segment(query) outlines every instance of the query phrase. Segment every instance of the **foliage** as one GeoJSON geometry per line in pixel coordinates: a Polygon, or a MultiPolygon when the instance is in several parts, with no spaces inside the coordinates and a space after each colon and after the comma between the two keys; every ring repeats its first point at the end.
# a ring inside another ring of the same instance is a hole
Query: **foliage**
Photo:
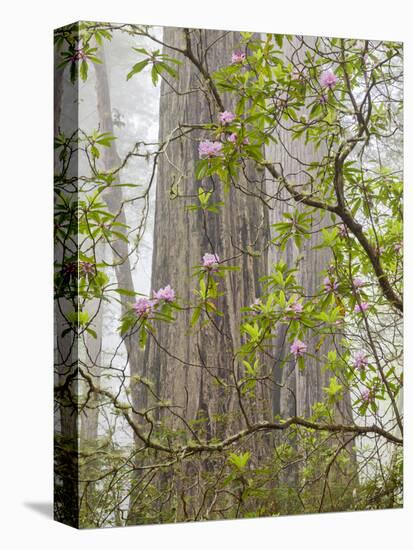
{"type": "MultiPolygon", "coordinates": [[[[196,366],[181,358],[185,368],[203,368],[224,401],[232,394],[238,406],[210,417],[201,409],[197,418],[185,418],[181,406],[164,399],[153,374],[124,376],[118,392],[98,385],[85,359],[73,376],[81,382],[76,404],[83,412],[95,408],[112,417],[105,423],[105,436],[81,444],[81,525],[86,527],[172,521],[245,517],[321,511],[369,509],[398,506],[402,504],[402,392],[401,329],[403,302],[403,265],[402,176],[399,159],[402,105],[402,51],[400,43],[328,38],[310,40],[268,33],[263,39],[250,33],[241,33],[238,56],[211,75],[204,57],[194,53],[191,31],[184,31],[187,48],[163,49],[148,27],[82,23],[56,32],[56,43],[62,59],[59,68],[69,71],[71,81],[90,79],[90,63],[100,63],[99,48],[119,32],[152,40],[155,48],[133,47],[139,59],[125,74],[125,81],[141,77],[148,68],[154,87],[162,81],[173,90],[185,65],[195,65],[202,89],[215,109],[210,121],[183,125],[171,139],[185,140],[192,131],[203,147],[191,177],[197,181],[197,193],[183,205],[188,215],[201,218],[206,228],[211,217],[224,216],[232,192],[249,194],[270,210],[273,201],[288,205],[271,228],[266,247],[276,251],[277,261],[260,278],[260,294],[241,308],[239,326],[231,328],[239,344],[232,349],[225,374],[206,361],[196,366]],[[274,413],[262,397],[268,384],[276,391],[289,389],[281,373],[296,369],[300,376],[326,376],[327,382],[307,415],[296,403],[292,415],[274,413]],[[288,173],[271,154],[271,147],[299,142],[315,151],[314,162],[300,164],[299,173],[288,173]],[[314,292],[305,287],[304,255],[324,252],[332,259],[317,275],[320,284],[314,292]],[[122,421],[133,433],[134,443],[123,447],[112,438],[117,423],[122,421]],[[250,175],[252,166],[255,174],[265,174],[273,189],[270,197],[250,175]],[[274,453],[261,457],[260,446],[268,448],[268,440],[274,453]],[[286,261],[288,247],[295,249],[294,263],[286,261]]],[[[224,340],[228,283],[242,278],[242,260],[264,252],[249,250],[221,259],[211,245],[199,264],[192,265],[190,300],[176,296],[171,284],[147,297],[110,279],[111,268],[119,271],[132,246],[138,248],[142,233],[132,245],[127,219],[109,207],[110,193],[123,192],[119,173],[136,150],[108,169],[102,165],[102,156],[116,146],[116,135],[98,128],[92,133],[57,134],[55,144],[58,167],[55,177],[55,240],[61,254],[56,264],[55,293],[64,321],[60,337],[79,343],[98,338],[95,304],[119,304],[118,334],[128,353],[144,353],[150,343],[169,353],[158,339],[180,319],[186,319],[187,338],[217,330],[224,340]],[[79,183],[70,174],[79,154],[88,166],[79,183]],[[95,252],[100,244],[115,252],[112,264],[95,252]],[[121,242],[125,256],[115,256],[121,242]]],[[[57,390],[58,407],[70,405],[70,380],[66,377],[57,390]]],[[[156,152],[148,147],[143,157],[157,159],[166,152],[168,143],[159,143],[156,152]]],[[[112,364],[101,368],[115,376],[112,364]]]]}

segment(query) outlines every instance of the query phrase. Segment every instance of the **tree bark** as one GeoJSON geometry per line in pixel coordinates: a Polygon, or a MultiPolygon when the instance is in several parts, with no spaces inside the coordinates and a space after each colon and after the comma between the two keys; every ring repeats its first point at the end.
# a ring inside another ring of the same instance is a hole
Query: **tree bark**
{"type": "MultiPolygon", "coordinates": [[[[242,307],[250,305],[260,293],[260,277],[266,274],[267,268],[266,246],[269,234],[267,210],[258,198],[246,195],[232,187],[228,194],[224,193],[220,183],[216,181],[213,201],[224,201],[225,205],[218,214],[188,211],[185,207],[195,202],[200,183],[194,177],[199,141],[205,135],[196,130],[189,137],[170,142],[165,153],[160,159],[158,168],[152,273],[152,289],[156,290],[168,284],[174,288],[181,303],[186,304],[194,301],[197,282],[193,277],[193,267],[201,264],[202,257],[206,252],[218,254],[221,260],[237,257],[227,265],[240,265],[240,271],[226,275],[219,289],[224,294],[216,304],[224,315],[200,330],[189,331],[192,311],[181,311],[173,324],[158,324],[155,339],[150,339],[146,349],[145,366],[149,378],[155,381],[157,394],[172,406],[167,413],[160,412],[159,416],[170,428],[184,430],[188,437],[192,437],[184,424],[201,418],[205,419],[202,436],[208,440],[236,429],[242,421],[238,394],[233,385],[237,383],[241,373],[238,361],[234,356],[241,343],[239,331],[242,307]],[[172,184],[177,184],[179,197],[172,200],[170,192],[172,184]],[[249,246],[258,252],[258,256],[243,253],[249,246]],[[224,383],[217,384],[215,376],[224,383]]],[[[197,67],[186,59],[179,69],[179,93],[194,89],[193,93],[178,95],[163,82],[161,88],[159,141],[164,143],[180,123],[205,123],[218,120],[218,109],[212,97],[202,91],[208,88],[197,67]]],[[[191,48],[198,55],[206,54],[203,61],[211,73],[227,62],[239,39],[238,34],[207,30],[191,31],[191,48]]],[[[259,385],[254,400],[245,400],[246,411],[252,421],[266,418],[270,404],[270,394],[266,387],[259,385]]],[[[165,28],[163,40],[168,45],[184,48],[186,43],[183,29],[165,28]]],[[[249,179],[258,178],[249,165],[245,170],[249,179]]],[[[228,96],[225,107],[228,111],[235,107],[228,96]]],[[[262,445],[257,447],[257,458],[266,451],[262,445]]],[[[166,52],[177,58],[176,52],[166,48],[166,52]]],[[[245,177],[241,176],[242,184],[247,185],[245,177]]],[[[211,185],[210,181],[201,183],[211,185]]]]}
{"type": "MultiPolygon", "coordinates": [[[[217,305],[224,313],[222,320],[217,319],[219,332],[211,324],[200,333],[193,333],[183,340],[182,335],[187,333],[192,312],[188,311],[180,313],[172,325],[159,324],[156,339],[169,353],[162,351],[152,339],[148,344],[145,363],[156,380],[158,391],[176,406],[185,419],[196,419],[201,413],[208,416],[209,436],[217,435],[218,428],[213,415],[233,411],[236,398],[233,391],[222,399],[222,391],[212,384],[205,368],[189,366],[193,364],[209,366],[221,379],[233,382],[232,357],[240,344],[239,325],[241,317],[240,308],[249,305],[260,292],[259,277],[266,273],[267,262],[265,248],[268,236],[268,216],[259,199],[247,196],[232,188],[226,196],[218,182],[214,201],[223,200],[225,205],[219,214],[207,213],[204,221],[202,213],[188,211],[185,207],[194,202],[200,183],[195,180],[195,164],[199,158],[198,145],[201,134],[196,132],[188,139],[183,139],[170,143],[159,163],[157,185],[152,280],[153,290],[170,283],[183,303],[193,302],[196,282],[192,276],[194,266],[200,265],[204,252],[217,253],[222,260],[232,258],[250,246],[261,253],[259,257],[245,254],[228,265],[240,264],[241,274],[236,272],[227,276],[221,289],[225,294],[217,305]],[[170,193],[171,185],[178,182],[180,198],[171,201],[170,193]]],[[[162,82],[161,95],[159,141],[163,143],[180,123],[209,122],[218,118],[218,111],[211,98],[207,99],[200,90],[187,95],[177,95],[162,82]]],[[[237,34],[203,30],[194,32],[191,40],[204,49],[217,41],[207,52],[207,62],[210,73],[222,66],[224,60],[229,58],[238,40],[237,34]]],[[[181,91],[199,87],[200,73],[187,59],[180,69],[179,87],[181,91]]],[[[182,29],[166,28],[164,32],[164,43],[183,48],[185,40],[182,29]]],[[[171,425],[183,427],[177,418],[171,420],[171,425]]],[[[229,111],[233,106],[228,98],[226,107],[229,111]]]]}

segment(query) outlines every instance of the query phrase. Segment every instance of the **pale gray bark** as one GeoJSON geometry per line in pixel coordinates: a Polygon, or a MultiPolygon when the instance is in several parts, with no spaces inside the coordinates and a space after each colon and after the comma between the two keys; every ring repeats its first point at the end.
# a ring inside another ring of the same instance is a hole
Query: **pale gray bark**
{"type": "MultiPolygon", "coordinates": [[[[100,57],[103,63],[95,65],[96,79],[97,107],[101,133],[108,132],[114,135],[114,129],[107,69],[105,60],[104,45],[100,49],[100,57]]],[[[117,239],[111,243],[117,283],[119,288],[134,291],[129,247],[127,242],[121,239],[117,239]]],[[[123,224],[127,223],[123,202],[124,200],[121,187],[112,187],[103,195],[110,213],[116,216],[116,221],[123,224]]],[[[131,336],[126,336],[124,340],[128,356],[129,372],[131,376],[141,374],[140,363],[142,359],[137,341],[131,336]]],[[[120,166],[120,158],[117,151],[116,142],[112,142],[111,146],[102,148],[102,159],[105,171],[110,171],[120,166]]],[[[130,300],[127,296],[121,295],[121,314],[123,315],[127,312],[130,300]]],[[[116,230],[127,235],[126,230],[120,227],[116,230]]],[[[120,182],[118,175],[114,181],[115,185],[120,182]]]]}

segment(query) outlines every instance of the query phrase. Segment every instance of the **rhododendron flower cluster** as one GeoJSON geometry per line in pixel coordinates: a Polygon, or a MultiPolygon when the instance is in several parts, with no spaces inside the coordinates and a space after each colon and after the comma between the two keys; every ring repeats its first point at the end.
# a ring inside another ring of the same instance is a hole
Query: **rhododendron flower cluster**
{"type": "Polygon", "coordinates": [[[364,281],[360,278],[359,277],[355,277],[352,282],[355,289],[359,289],[360,288],[364,285],[364,281]]]}
{"type": "Polygon", "coordinates": [[[364,312],[368,310],[369,306],[370,305],[366,302],[361,302],[360,304],[356,304],[355,308],[354,309],[355,312],[358,313],[364,312]]]}
{"type": "MultiPolygon", "coordinates": [[[[231,133],[227,138],[228,141],[232,143],[234,143],[237,141],[238,137],[236,133],[231,133]]],[[[248,137],[247,137],[243,139],[243,143],[244,145],[248,145],[250,142],[248,137]]]]}
{"type": "Polygon", "coordinates": [[[133,308],[135,312],[138,316],[147,316],[152,312],[154,304],[154,302],[145,297],[142,297],[137,300],[133,307],[133,308]]]}
{"type": "Polygon", "coordinates": [[[75,62],[77,61],[86,60],[87,58],[87,56],[84,51],[81,45],[78,46],[80,47],[74,48],[74,53],[71,58],[71,60],[75,62]]]}
{"type": "Polygon", "coordinates": [[[291,303],[291,304],[287,306],[286,311],[294,313],[294,318],[295,320],[299,319],[301,315],[303,312],[303,304],[297,301],[295,301],[291,303]]]}
{"type": "Polygon", "coordinates": [[[295,358],[302,356],[306,353],[307,349],[307,345],[303,342],[298,339],[295,339],[293,343],[291,344],[290,349],[291,353],[295,356],[295,358]]]}
{"type": "Polygon", "coordinates": [[[208,269],[211,269],[217,266],[220,260],[218,255],[217,254],[205,253],[202,259],[202,266],[208,269]]]}
{"type": "Polygon", "coordinates": [[[153,296],[156,301],[160,301],[162,300],[166,302],[173,302],[175,298],[175,291],[170,287],[172,286],[168,285],[167,286],[158,290],[153,292],[153,296]]]}
{"type": "Polygon", "coordinates": [[[237,50],[239,51],[234,51],[232,54],[232,62],[233,64],[238,63],[242,63],[245,61],[246,57],[245,53],[242,53],[244,52],[237,50]]]}
{"type": "Polygon", "coordinates": [[[96,269],[94,264],[90,262],[80,262],[79,266],[80,270],[81,273],[86,276],[89,275],[93,275],[96,273],[96,269]]]}
{"type": "Polygon", "coordinates": [[[324,286],[327,292],[333,292],[337,290],[339,285],[338,286],[338,282],[333,280],[328,277],[325,277],[323,281],[324,286]]]}
{"type": "Polygon", "coordinates": [[[208,140],[200,142],[198,150],[201,158],[208,158],[217,157],[222,155],[222,143],[218,142],[219,141],[212,142],[208,140]]]}
{"type": "Polygon", "coordinates": [[[402,241],[401,243],[396,243],[394,246],[394,250],[396,253],[400,253],[401,249],[402,250],[403,245],[402,241]]]}
{"type": "Polygon", "coordinates": [[[355,353],[354,358],[354,367],[358,370],[362,370],[366,368],[368,364],[368,358],[366,354],[361,350],[355,353]]]}
{"type": "Polygon", "coordinates": [[[78,266],[77,262],[68,262],[63,266],[62,270],[65,276],[71,278],[76,278],[77,276],[78,270],[78,266]]]}
{"type": "Polygon", "coordinates": [[[373,398],[372,392],[367,388],[364,388],[361,392],[361,399],[366,403],[370,402],[373,398]]]}
{"type": "Polygon", "coordinates": [[[328,70],[326,71],[325,71],[321,74],[319,82],[322,87],[326,87],[331,89],[337,83],[338,79],[337,77],[332,70],[328,70]]]}
{"type": "Polygon", "coordinates": [[[349,236],[348,230],[345,224],[340,224],[339,227],[339,236],[342,238],[348,237],[348,234],[349,236]]]}
{"type": "Polygon", "coordinates": [[[230,124],[236,117],[237,116],[233,113],[228,111],[224,111],[219,114],[219,119],[222,124],[230,124]]]}

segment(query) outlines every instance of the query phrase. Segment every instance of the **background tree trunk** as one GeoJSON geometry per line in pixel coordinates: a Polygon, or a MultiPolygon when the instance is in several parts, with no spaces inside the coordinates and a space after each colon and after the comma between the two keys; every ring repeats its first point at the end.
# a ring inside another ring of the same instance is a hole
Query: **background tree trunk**
{"type": "MultiPolygon", "coordinates": [[[[274,412],[284,418],[296,415],[305,418],[313,414],[313,405],[327,398],[323,388],[328,387],[333,373],[323,368],[323,356],[338,345],[339,337],[326,336],[323,342],[313,342],[308,351],[316,358],[306,356],[304,370],[300,370],[294,360],[284,362],[286,357],[290,355],[290,343],[285,340],[286,329],[283,329],[274,343],[275,351],[284,367],[278,373],[278,380],[282,387],[274,389],[279,395],[279,399],[274,399],[274,412]]],[[[274,246],[269,248],[269,264],[283,260],[289,268],[298,268],[297,281],[303,288],[305,293],[309,298],[319,293],[323,280],[322,271],[327,269],[333,260],[329,248],[314,249],[321,243],[321,229],[333,223],[328,213],[322,220],[319,212],[314,212],[310,230],[312,234],[309,239],[304,239],[299,250],[291,237],[283,253],[274,246]]],[[[309,192],[307,168],[313,162],[322,163],[324,157],[327,153],[327,146],[320,146],[317,150],[310,141],[307,145],[303,138],[294,140],[288,122],[282,121],[285,128],[279,126],[276,131],[277,143],[272,142],[266,148],[266,157],[268,161],[279,163],[282,168],[282,173],[289,182],[299,186],[301,192],[309,192]]],[[[281,200],[274,199],[270,213],[270,225],[286,220],[282,215],[287,212],[293,213],[295,209],[304,210],[291,198],[286,190],[281,190],[281,200]]],[[[287,64],[292,61],[297,68],[304,65],[307,47],[303,46],[299,38],[293,38],[290,42],[285,38],[283,44],[283,58],[287,64]]],[[[344,390],[343,399],[335,407],[335,422],[349,424],[353,422],[350,392],[344,390]]],[[[291,487],[297,486],[300,468],[296,465],[285,470],[285,483],[291,487]]],[[[272,195],[276,192],[277,182],[267,182],[267,193],[272,195]]],[[[356,458],[352,442],[348,447],[351,463],[355,464],[356,458]]],[[[298,116],[304,116],[308,119],[308,110],[302,107],[298,116]]],[[[315,41],[315,37],[305,37],[306,43],[311,46],[315,41]]],[[[333,441],[345,442],[339,434],[333,441]]]]}
{"type": "MultiPolygon", "coordinates": [[[[100,129],[102,133],[107,132],[114,134],[114,129],[108,77],[105,56],[104,45],[100,49],[100,56],[102,63],[95,65],[96,79],[96,87],[98,116],[100,123],[100,129]]],[[[119,288],[134,291],[129,246],[126,241],[119,239],[111,243],[117,283],[119,288]]],[[[115,216],[117,221],[123,224],[127,223],[123,202],[122,187],[112,187],[103,195],[110,213],[115,216]]],[[[127,353],[130,377],[142,374],[142,363],[143,355],[140,351],[138,343],[133,336],[127,335],[124,341],[127,353]]],[[[120,165],[120,158],[117,151],[115,142],[112,142],[110,147],[103,147],[102,158],[105,171],[113,170],[120,165]]],[[[127,311],[131,300],[128,296],[120,295],[121,303],[121,314],[124,315],[127,311]]],[[[136,386],[131,382],[133,408],[139,408],[139,399],[136,386]]],[[[128,236],[127,230],[120,226],[117,231],[128,236]]],[[[120,183],[119,177],[115,177],[114,184],[120,183]]]]}

